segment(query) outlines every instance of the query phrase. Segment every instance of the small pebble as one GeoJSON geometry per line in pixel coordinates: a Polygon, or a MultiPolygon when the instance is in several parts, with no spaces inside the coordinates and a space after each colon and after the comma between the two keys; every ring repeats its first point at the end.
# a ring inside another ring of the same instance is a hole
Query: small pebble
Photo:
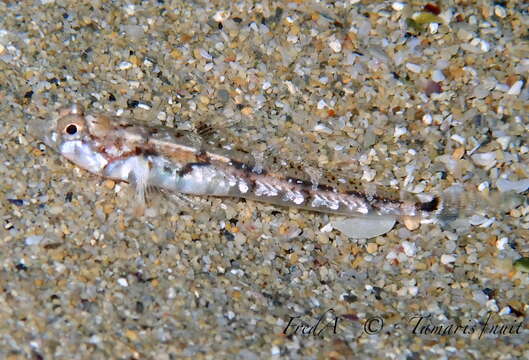
{"type": "Polygon", "coordinates": [[[417,248],[415,244],[416,243],[414,243],[407,241],[403,241],[401,245],[402,245],[404,252],[408,257],[414,257],[416,253],[417,248]]]}
{"type": "Polygon", "coordinates": [[[510,314],[511,313],[511,309],[510,306],[506,306],[502,308],[498,313],[499,316],[505,316],[510,314]]]}
{"type": "Polygon", "coordinates": [[[366,249],[369,254],[373,254],[376,253],[377,249],[378,249],[378,245],[375,243],[369,243],[366,249]]]}
{"type": "Polygon", "coordinates": [[[479,43],[481,51],[484,52],[488,52],[490,50],[490,46],[489,42],[486,41],[482,39],[480,39],[479,43]]]}
{"type": "Polygon", "coordinates": [[[491,311],[492,312],[498,312],[499,310],[499,308],[497,304],[495,299],[491,299],[487,301],[486,305],[487,309],[491,311]]]}
{"type": "Polygon", "coordinates": [[[433,121],[432,115],[430,114],[425,114],[424,116],[423,114],[422,120],[425,125],[431,125],[433,121]]]}
{"type": "Polygon", "coordinates": [[[483,182],[478,185],[478,190],[481,192],[487,190],[489,187],[489,183],[486,181],[483,182]]]}
{"type": "Polygon", "coordinates": [[[500,250],[504,250],[506,246],[508,243],[508,239],[507,237],[503,237],[499,239],[498,239],[496,243],[496,247],[500,250]]]}
{"type": "Polygon", "coordinates": [[[442,71],[440,70],[434,70],[432,73],[432,80],[436,82],[441,82],[445,80],[445,77],[442,71]]]}
{"type": "Polygon", "coordinates": [[[475,164],[483,167],[488,168],[493,167],[496,162],[496,153],[494,152],[488,152],[484,153],[474,153],[471,157],[475,164]]]}
{"type": "Polygon", "coordinates": [[[241,111],[242,114],[248,116],[252,114],[253,112],[253,108],[249,107],[244,107],[241,111]]]}
{"type": "Polygon", "coordinates": [[[459,29],[456,35],[461,40],[467,42],[474,38],[474,34],[473,34],[465,29],[464,28],[460,28],[462,29],[459,29]]]}
{"type": "Polygon", "coordinates": [[[510,181],[506,179],[498,179],[496,183],[496,185],[500,192],[504,192],[513,191],[517,193],[521,193],[526,191],[529,187],[529,178],[525,179],[524,179],[516,181],[510,181]]]}
{"type": "Polygon", "coordinates": [[[329,232],[331,232],[333,229],[332,223],[329,223],[327,224],[320,229],[320,231],[324,233],[329,232]]]}
{"type": "Polygon", "coordinates": [[[456,261],[456,258],[452,255],[443,254],[440,260],[442,264],[448,264],[452,263],[456,261]]]}
{"type": "Polygon", "coordinates": [[[420,73],[422,71],[422,67],[419,65],[412,63],[406,63],[406,68],[412,72],[415,73],[420,73]]]}
{"type": "Polygon", "coordinates": [[[408,132],[406,128],[407,127],[400,126],[396,126],[394,132],[394,137],[397,139],[401,136],[407,133],[408,132]]]}
{"type": "Polygon", "coordinates": [[[420,218],[415,216],[404,216],[403,218],[403,222],[406,228],[411,231],[417,229],[420,225],[420,218]]]}
{"type": "Polygon", "coordinates": [[[277,346],[272,346],[271,349],[271,355],[274,356],[279,356],[280,354],[280,348],[277,346]]]}
{"type": "Polygon", "coordinates": [[[507,15],[506,10],[503,6],[499,5],[496,5],[494,8],[495,15],[499,17],[500,18],[505,18],[507,15]]]}
{"type": "Polygon", "coordinates": [[[215,21],[221,23],[229,18],[230,14],[228,11],[218,11],[214,14],[213,18],[215,21]]]}
{"type": "Polygon", "coordinates": [[[133,64],[131,62],[125,61],[123,61],[119,63],[118,68],[120,70],[127,70],[131,68],[132,68],[133,64]]]}
{"type": "Polygon", "coordinates": [[[366,239],[378,236],[386,233],[392,229],[396,221],[394,218],[381,216],[379,217],[370,217],[348,218],[341,220],[336,220],[332,222],[334,227],[345,235],[351,238],[364,238],[366,239]]]}
{"type": "Polygon", "coordinates": [[[455,149],[452,155],[452,158],[456,160],[460,160],[463,156],[465,152],[465,148],[464,147],[460,147],[455,149]]]}
{"type": "Polygon", "coordinates": [[[433,22],[428,25],[430,34],[432,34],[432,35],[437,33],[439,28],[439,24],[437,22],[433,22]]]}
{"type": "Polygon", "coordinates": [[[25,244],[29,246],[38,245],[42,241],[43,237],[44,236],[36,235],[30,235],[32,236],[28,236],[25,240],[25,244]]]}
{"type": "Polygon", "coordinates": [[[330,42],[329,40],[329,45],[334,52],[337,53],[341,52],[342,48],[340,41],[335,38],[331,38],[330,42]]]}
{"type": "Polygon", "coordinates": [[[496,141],[501,145],[502,149],[503,150],[507,150],[510,143],[511,143],[512,137],[510,136],[501,136],[496,139],[496,141]]]}
{"type": "Polygon", "coordinates": [[[455,134],[451,136],[451,139],[463,145],[466,143],[466,138],[458,134],[455,134]]]}
{"type": "Polygon", "coordinates": [[[392,5],[393,10],[398,11],[400,11],[404,9],[405,5],[404,3],[400,2],[393,2],[392,5]]]}
{"type": "Polygon", "coordinates": [[[104,184],[104,185],[107,189],[112,190],[114,188],[115,184],[116,183],[112,180],[108,179],[106,180],[105,180],[103,184],[104,184]]]}
{"type": "Polygon", "coordinates": [[[146,110],[150,110],[151,109],[151,105],[147,103],[143,102],[140,101],[137,106],[142,109],[146,110]]]}
{"type": "Polygon", "coordinates": [[[515,96],[520,94],[524,83],[523,80],[518,80],[511,86],[507,92],[508,95],[515,95],[515,96]]]}

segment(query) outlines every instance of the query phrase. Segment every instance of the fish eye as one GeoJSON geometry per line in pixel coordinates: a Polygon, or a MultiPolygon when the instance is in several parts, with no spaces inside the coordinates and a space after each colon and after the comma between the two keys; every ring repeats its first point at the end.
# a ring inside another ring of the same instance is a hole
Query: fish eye
{"type": "Polygon", "coordinates": [[[77,133],[78,129],[77,125],[72,123],[72,124],[67,125],[66,129],[65,127],[65,132],[70,135],[75,135],[77,133]]]}

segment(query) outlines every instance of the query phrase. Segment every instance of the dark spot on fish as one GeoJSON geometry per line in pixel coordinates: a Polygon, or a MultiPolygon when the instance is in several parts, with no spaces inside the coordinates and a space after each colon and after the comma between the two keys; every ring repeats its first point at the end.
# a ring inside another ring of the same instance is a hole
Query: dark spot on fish
{"type": "Polygon", "coordinates": [[[154,150],[150,148],[144,148],[142,151],[142,155],[147,156],[155,156],[159,154],[154,150]]]}
{"type": "Polygon", "coordinates": [[[156,128],[149,128],[149,135],[154,135],[159,133],[159,130],[156,128]]]}
{"type": "Polygon", "coordinates": [[[194,168],[209,166],[210,164],[208,163],[196,162],[194,163],[188,163],[180,169],[179,174],[180,176],[184,176],[187,174],[188,174],[193,171],[194,168]]]}
{"type": "Polygon", "coordinates": [[[201,163],[209,163],[209,157],[206,151],[202,150],[201,150],[197,152],[196,156],[197,160],[201,163]]]}
{"type": "Polygon", "coordinates": [[[310,191],[307,189],[299,189],[300,192],[303,196],[303,203],[310,203],[313,197],[311,191],[310,191]]]}
{"type": "Polygon", "coordinates": [[[151,148],[146,147],[148,148],[135,147],[135,148],[131,153],[135,155],[154,156],[156,156],[158,153],[151,148]]]}
{"type": "Polygon", "coordinates": [[[67,202],[71,202],[73,198],[73,192],[70,191],[69,193],[68,191],[65,197],[65,201],[67,202]]]}
{"type": "Polygon", "coordinates": [[[223,25],[220,21],[218,24],[218,29],[221,30],[223,29],[223,25]]]}
{"type": "Polygon", "coordinates": [[[31,89],[30,91],[29,91],[24,94],[24,98],[29,99],[31,99],[34,93],[31,89]]]}
{"type": "Polygon", "coordinates": [[[255,180],[251,179],[248,179],[246,182],[247,187],[248,185],[248,189],[247,193],[253,193],[256,187],[256,183],[255,180]]]}
{"type": "Polygon", "coordinates": [[[438,209],[440,202],[438,197],[435,197],[435,198],[428,202],[419,204],[419,208],[420,210],[428,212],[432,212],[438,209]]]}
{"type": "Polygon", "coordinates": [[[317,189],[323,191],[333,192],[336,190],[331,186],[330,186],[323,184],[321,184],[317,186],[317,189]]]}
{"type": "Polygon", "coordinates": [[[248,170],[248,165],[245,163],[233,160],[231,160],[230,163],[230,165],[239,170],[248,170]]]}
{"type": "Polygon", "coordinates": [[[108,100],[111,102],[117,101],[116,100],[115,96],[111,93],[109,93],[108,100]]]}
{"type": "Polygon", "coordinates": [[[287,180],[289,183],[293,183],[299,185],[307,187],[312,187],[312,183],[308,181],[296,178],[290,177],[288,177],[287,180]]]}
{"type": "Polygon", "coordinates": [[[233,20],[233,21],[237,23],[241,23],[242,21],[242,19],[238,17],[234,17],[233,20]]]}
{"type": "Polygon", "coordinates": [[[365,195],[362,193],[358,191],[352,190],[348,191],[345,193],[348,195],[354,196],[360,198],[365,198],[365,195]]]}

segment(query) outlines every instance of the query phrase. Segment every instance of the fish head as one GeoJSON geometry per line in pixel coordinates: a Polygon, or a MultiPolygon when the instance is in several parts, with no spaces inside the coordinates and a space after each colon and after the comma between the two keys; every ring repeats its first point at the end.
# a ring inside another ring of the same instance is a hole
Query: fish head
{"type": "MultiPolygon", "coordinates": [[[[108,162],[103,152],[98,149],[98,145],[97,137],[91,132],[99,130],[101,134],[101,125],[97,123],[97,119],[92,116],[85,116],[82,106],[75,104],[58,110],[56,114],[47,120],[33,119],[28,126],[30,134],[43,141],[48,146],[60,154],[80,167],[97,174],[101,172],[108,162]]],[[[104,117],[102,122],[106,121],[104,117]]]]}
{"type": "Polygon", "coordinates": [[[79,139],[86,134],[86,123],[84,119],[84,111],[81,105],[75,104],[68,107],[62,108],[54,112],[53,116],[45,119],[33,117],[28,123],[28,131],[34,138],[44,142],[49,147],[60,153],[60,146],[63,142],[75,139],[79,139]]]}

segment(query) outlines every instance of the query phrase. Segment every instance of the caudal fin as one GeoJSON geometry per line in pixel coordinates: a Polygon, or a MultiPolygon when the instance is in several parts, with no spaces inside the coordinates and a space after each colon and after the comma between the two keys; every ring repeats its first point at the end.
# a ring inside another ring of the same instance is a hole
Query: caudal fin
{"type": "Polygon", "coordinates": [[[520,205],[523,201],[523,197],[513,192],[504,192],[492,191],[486,194],[480,192],[467,190],[461,185],[455,185],[446,189],[440,196],[441,201],[440,210],[437,217],[443,222],[448,223],[460,218],[464,218],[479,214],[487,214],[491,215],[507,211],[520,205]]]}

